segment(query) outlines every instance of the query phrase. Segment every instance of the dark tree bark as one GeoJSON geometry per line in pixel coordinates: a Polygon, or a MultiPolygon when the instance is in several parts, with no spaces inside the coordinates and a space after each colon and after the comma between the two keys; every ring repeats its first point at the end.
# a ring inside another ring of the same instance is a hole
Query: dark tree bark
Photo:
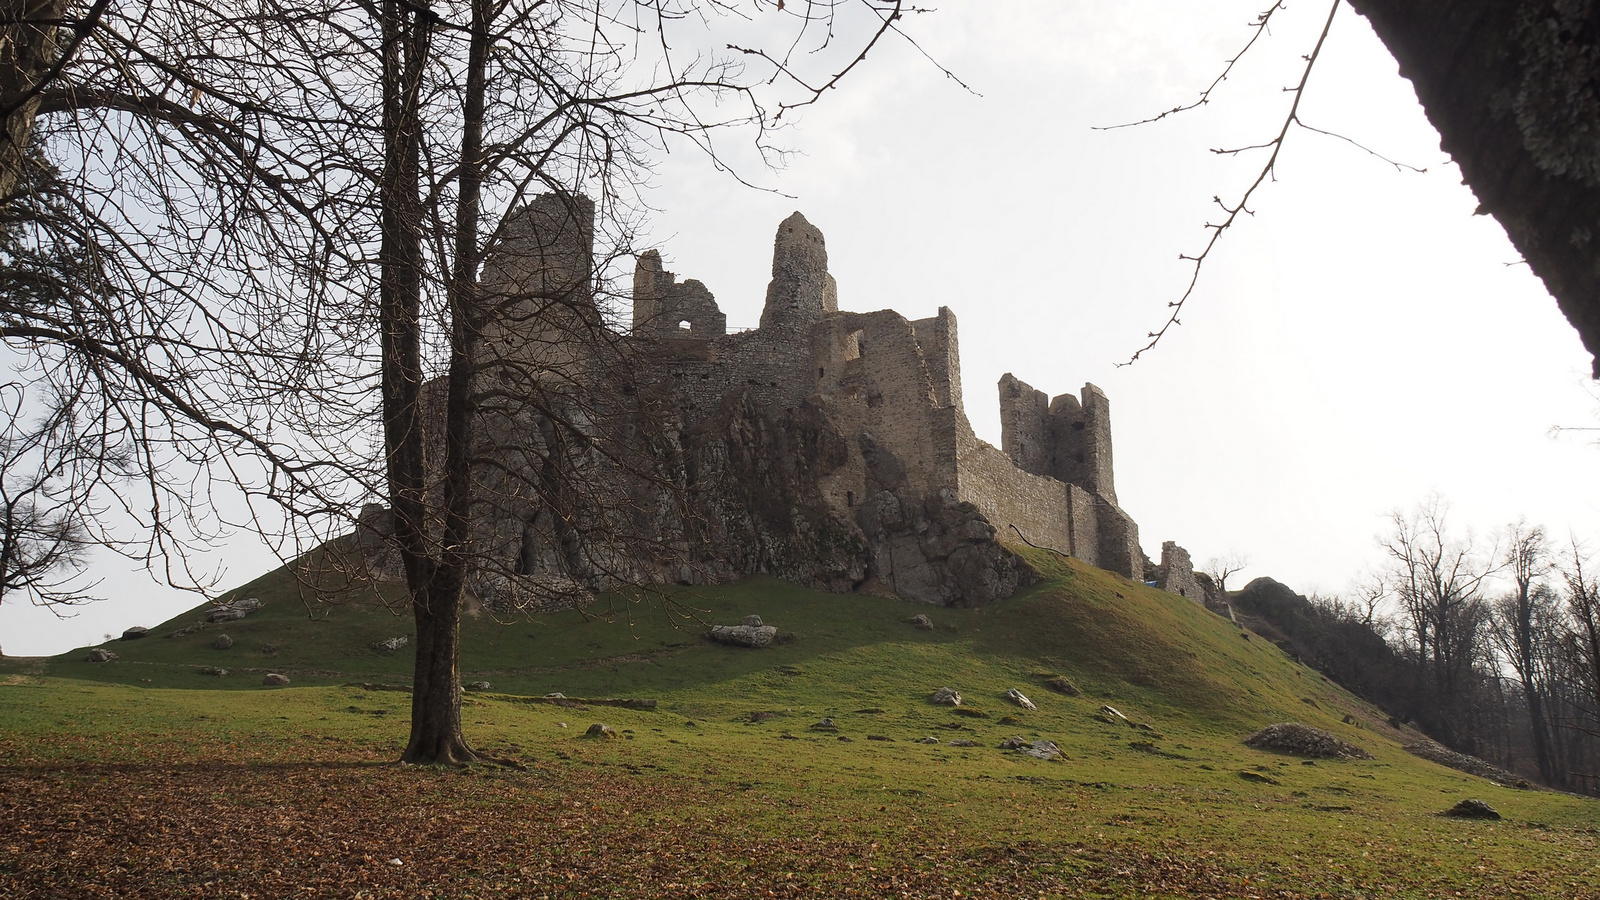
{"type": "Polygon", "coordinates": [[[1411,82],[1428,117],[1441,136],[1441,146],[1461,168],[1464,180],[1480,200],[1480,212],[1493,215],[1556,300],[1592,355],[1600,356],[1600,135],[1600,4],[1592,0],[1349,0],[1369,21],[1411,82]]]}

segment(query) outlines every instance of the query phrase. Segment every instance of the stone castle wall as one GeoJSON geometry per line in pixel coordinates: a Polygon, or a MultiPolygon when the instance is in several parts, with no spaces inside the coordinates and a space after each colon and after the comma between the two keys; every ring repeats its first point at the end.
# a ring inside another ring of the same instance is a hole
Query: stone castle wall
{"type": "MultiPolygon", "coordinates": [[[[1001,379],[1002,447],[977,439],[964,412],[956,318],[948,308],[914,322],[893,311],[840,312],[823,234],[797,212],[780,224],[760,328],[731,335],[709,288],[666,271],[657,252],[642,253],[635,268],[632,334],[623,344],[626,365],[603,367],[626,372],[623,382],[591,380],[596,392],[650,400],[657,475],[618,474],[641,530],[654,536],[650,560],[635,560],[629,577],[711,582],[764,571],[831,590],[867,591],[944,604],[972,605],[1006,597],[1032,575],[1003,545],[1027,543],[1066,553],[1131,578],[1142,578],[1144,561],[1135,522],[1117,506],[1113,483],[1109,401],[1095,385],[1052,399],[1008,374],[1001,379]]],[[[512,241],[487,267],[499,282],[536,295],[573,283],[571,262],[582,259],[567,238],[593,232],[587,222],[560,228],[550,223],[564,210],[581,217],[593,213],[541,197],[529,215],[535,234],[512,241]],[[541,249],[541,232],[558,233],[555,249],[541,249]]],[[[536,538],[523,540],[516,571],[559,573],[601,588],[606,580],[541,545],[536,538]]],[[[533,351],[576,368],[571,345],[533,351]]],[[[541,513],[531,508],[513,528],[532,535],[541,513]]],[[[506,523],[483,522],[479,533],[507,534],[506,523]]],[[[636,443],[647,432],[643,424],[626,431],[636,443]]]]}

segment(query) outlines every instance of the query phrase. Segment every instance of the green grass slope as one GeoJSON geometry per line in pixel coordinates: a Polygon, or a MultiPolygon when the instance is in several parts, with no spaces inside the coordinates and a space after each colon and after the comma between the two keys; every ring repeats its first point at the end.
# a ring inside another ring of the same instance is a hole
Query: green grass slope
{"type": "MultiPolygon", "coordinates": [[[[739,864],[800,839],[895,856],[905,882],[938,887],[897,892],[864,862],[812,872],[834,894],[937,896],[998,884],[994,853],[1033,860],[1023,872],[1056,895],[1093,874],[1091,896],[1547,896],[1600,896],[1592,865],[1600,806],[1582,798],[1502,787],[1413,758],[1376,712],[1270,644],[1186,601],[1074,561],[1034,556],[1046,580],[1010,600],[977,610],[939,609],[882,598],[820,594],[762,577],[718,588],[674,589],[646,599],[606,598],[589,609],[502,621],[477,611],[464,622],[462,678],[494,685],[463,700],[468,739],[533,767],[494,801],[530,824],[571,798],[624,790],[594,808],[594,835],[617,835],[647,819],[655,833],[691,836],[706,868],[739,864]],[[1375,760],[1301,760],[1243,746],[1248,733],[1275,721],[1305,721],[1373,752],[1375,760]],[[706,623],[733,623],[753,612],[794,639],[759,652],[702,641],[706,623]],[[1508,817],[1505,823],[1458,822],[1434,815],[1463,797],[1483,797],[1508,817]],[[529,702],[557,690],[572,698],[653,698],[655,711],[529,702]],[[1047,762],[998,748],[1010,736],[1056,741],[1065,758],[1047,762]],[[941,685],[963,692],[961,712],[927,702],[941,685]],[[590,722],[606,722],[624,738],[597,742],[579,736],[590,722]],[[1009,687],[1024,691],[1039,707],[1027,712],[1002,699],[1009,687]],[[1043,685],[1063,674],[1083,691],[1069,698],[1043,685]],[[1119,708],[1135,725],[1105,720],[1101,705],[1119,708]],[[931,632],[907,624],[919,612],[933,617],[931,632]],[[1182,858],[1187,876],[1156,862],[1182,858]],[[812,727],[826,716],[838,731],[812,727]]],[[[154,627],[146,639],[106,643],[121,659],[92,665],[81,650],[44,660],[0,660],[0,751],[25,781],[91,763],[144,772],[152,759],[285,766],[300,760],[394,760],[405,740],[408,696],[361,685],[406,683],[411,654],[382,654],[372,644],[411,631],[393,588],[344,592],[330,605],[279,571],[238,590],[267,604],[247,619],[188,631],[199,610],[154,627]],[[262,687],[267,670],[290,674],[290,688],[262,687]],[[235,639],[231,650],[211,649],[220,632],[235,639]]],[[[615,896],[651,896],[619,868],[605,870],[615,896]]],[[[448,791],[428,815],[466,814],[448,791]]],[[[93,792],[93,773],[61,782],[93,792]]],[[[417,882],[405,882],[395,896],[420,896],[417,882]]],[[[0,846],[0,888],[8,869],[0,846]]]]}

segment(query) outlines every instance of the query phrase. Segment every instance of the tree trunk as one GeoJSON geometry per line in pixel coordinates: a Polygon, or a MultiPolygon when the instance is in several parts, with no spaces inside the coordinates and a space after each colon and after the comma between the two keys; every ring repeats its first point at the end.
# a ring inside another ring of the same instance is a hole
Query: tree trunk
{"type": "Polygon", "coordinates": [[[1368,19],[1411,83],[1441,142],[1480,201],[1480,212],[1493,215],[1553,296],[1592,354],[1600,355],[1600,266],[1595,265],[1600,217],[1600,152],[1591,135],[1600,105],[1593,87],[1600,74],[1600,5],[1594,1],[1560,4],[1545,0],[1350,0],[1352,6],[1368,19]]]}
{"type": "Polygon", "coordinates": [[[413,600],[413,610],[417,631],[416,652],[413,683],[411,733],[402,762],[431,765],[463,765],[478,760],[479,756],[466,742],[462,730],[460,709],[459,654],[460,590],[439,592],[450,596],[437,597],[427,593],[413,600]]]}
{"type": "Polygon", "coordinates": [[[17,187],[40,102],[35,93],[42,80],[48,76],[60,53],[58,24],[67,8],[67,0],[5,0],[0,11],[0,83],[0,181],[0,206],[10,200],[17,187]]]}

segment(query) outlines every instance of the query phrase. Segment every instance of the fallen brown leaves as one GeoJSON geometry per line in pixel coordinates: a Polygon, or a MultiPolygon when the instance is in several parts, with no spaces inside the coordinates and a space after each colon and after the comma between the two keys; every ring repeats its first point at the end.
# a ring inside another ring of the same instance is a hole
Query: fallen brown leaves
{"type": "Polygon", "coordinates": [[[572,762],[518,772],[481,768],[459,772],[405,768],[379,761],[353,762],[331,747],[325,759],[295,762],[209,760],[153,764],[67,764],[46,761],[0,768],[0,896],[8,898],[440,898],[570,897],[795,898],[1109,897],[1317,897],[1318,891],[1263,890],[1244,874],[1171,843],[1163,846],[1018,842],[999,845],[906,821],[860,824],[862,807],[832,812],[822,800],[797,819],[777,826],[752,819],[752,804],[718,785],[572,762]]]}

